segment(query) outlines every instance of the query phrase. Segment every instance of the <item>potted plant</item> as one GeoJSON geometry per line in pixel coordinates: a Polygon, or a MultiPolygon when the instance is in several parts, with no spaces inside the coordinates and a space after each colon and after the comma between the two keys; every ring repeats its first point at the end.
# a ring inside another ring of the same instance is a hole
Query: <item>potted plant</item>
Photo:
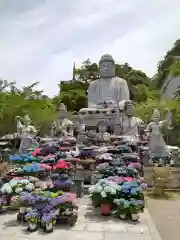
{"type": "Polygon", "coordinates": [[[38,227],[38,225],[40,221],[40,213],[35,209],[31,211],[25,215],[25,219],[28,223],[28,227],[27,230],[31,232],[36,231],[38,227]]]}
{"type": "Polygon", "coordinates": [[[100,206],[101,204],[101,195],[98,193],[92,193],[90,196],[92,203],[92,205],[96,208],[100,206]]]}
{"type": "Polygon", "coordinates": [[[116,216],[123,220],[127,218],[128,213],[130,206],[130,202],[127,200],[123,198],[119,199],[115,199],[114,202],[114,203],[116,206],[116,210],[115,212],[116,216]]]}
{"type": "Polygon", "coordinates": [[[101,204],[101,213],[103,216],[107,216],[110,215],[111,211],[111,205],[112,207],[110,199],[108,197],[104,197],[103,199],[102,197],[101,204]]]}
{"type": "Polygon", "coordinates": [[[144,200],[138,200],[138,204],[140,212],[143,212],[144,210],[145,204],[144,200]]]}
{"type": "Polygon", "coordinates": [[[0,213],[3,209],[4,203],[4,200],[1,196],[0,201],[0,213]]]}
{"type": "Polygon", "coordinates": [[[131,199],[130,204],[130,214],[132,221],[137,221],[139,218],[139,214],[138,214],[140,210],[139,207],[140,207],[138,201],[134,199],[131,199]]]}
{"type": "Polygon", "coordinates": [[[70,202],[65,202],[61,205],[60,210],[61,214],[64,215],[69,216],[73,214],[73,211],[74,207],[72,203],[70,202]]]}
{"type": "Polygon", "coordinates": [[[93,206],[95,207],[99,207],[101,204],[101,194],[100,194],[102,190],[102,187],[99,185],[94,185],[90,187],[89,190],[90,196],[92,203],[93,206]]]}
{"type": "Polygon", "coordinates": [[[25,213],[30,212],[31,212],[36,201],[36,197],[31,194],[27,192],[22,192],[20,195],[19,200],[20,206],[20,210],[17,216],[17,221],[21,221],[24,220],[25,214],[25,213]]]}
{"type": "Polygon", "coordinates": [[[56,214],[58,214],[54,211],[50,211],[49,213],[44,213],[42,216],[41,220],[41,224],[45,232],[49,233],[53,231],[54,227],[54,226],[56,223],[56,214]]]}
{"type": "Polygon", "coordinates": [[[101,192],[101,214],[104,216],[106,216],[110,215],[111,210],[112,206],[112,197],[109,190],[107,189],[106,191],[106,187],[108,186],[105,186],[101,192]]]}

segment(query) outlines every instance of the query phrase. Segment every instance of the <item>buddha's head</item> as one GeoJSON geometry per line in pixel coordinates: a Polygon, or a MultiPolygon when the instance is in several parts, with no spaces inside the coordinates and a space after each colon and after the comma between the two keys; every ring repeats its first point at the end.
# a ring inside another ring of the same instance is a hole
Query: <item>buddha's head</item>
{"type": "Polygon", "coordinates": [[[102,56],[99,62],[99,69],[100,77],[106,78],[110,78],[115,76],[115,62],[111,55],[107,54],[106,54],[102,56]]]}

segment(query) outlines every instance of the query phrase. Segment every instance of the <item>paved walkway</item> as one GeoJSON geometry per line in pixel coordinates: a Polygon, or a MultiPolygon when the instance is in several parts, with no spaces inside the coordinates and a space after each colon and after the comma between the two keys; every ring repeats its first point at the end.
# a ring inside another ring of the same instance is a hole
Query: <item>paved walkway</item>
{"type": "Polygon", "coordinates": [[[69,228],[65,225],[57,227],[53,232],[49,234],[39,231],[32,233],[27,233],[25,229],[21,226],[17,224],[16,219],[16,214],[8,214],[0,216],[0,239],[5,240],[50,240],[48,239],[57,240],[61,239],[66,240],[93,240],[132,240],[161,240],[153,223],[147,209],[141,214],[139,223],[134,224],[131,222],[126,222],[116,219],[108,217],[102,217],[99,213],[94,211],[91,206],[87,197],[86,196],[80,200],[79,218],[77,224],[73,228],[69,228]]]}
{"type": "Polygon", "coordinates": [[[170,240],[170,239],[174,240],[178,240],[180,239],[179,235],[180,219],[180,203],[179,199],[177,200],[172,200],[152,199],[148,199],[147,202],[148,208],[150,213],[163,240],[170,240]]]}

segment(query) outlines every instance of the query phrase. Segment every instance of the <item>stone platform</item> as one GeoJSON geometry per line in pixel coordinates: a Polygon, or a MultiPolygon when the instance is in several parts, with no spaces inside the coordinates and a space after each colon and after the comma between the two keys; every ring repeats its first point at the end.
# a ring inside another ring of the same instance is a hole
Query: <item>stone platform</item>
{"type": "Polygon", "coordinates": [[[26,233],[26,227],[20,226],[16,221],[16,213],[9,214],[11,213],[0,215],[0,239],[5,240],[50,240],[48,239],[57,240],[61,239],[72,240],[111,240],[161,240],[155,226],[152,221],[147,209],[145,209],[145,212],[141,214],[140,218],[140,222],[137,223],[121,221],[110,217],[104,217],[100,216],[100,213],[94,211],[94,210],[91,206],[87,196],[85,196],[80,200],[79,217],[78,221],[75,226],[71,228],[66,225],[57,226],[53,233],[47,234],[39,230],[39,231],[32,233],[26,233]]]}

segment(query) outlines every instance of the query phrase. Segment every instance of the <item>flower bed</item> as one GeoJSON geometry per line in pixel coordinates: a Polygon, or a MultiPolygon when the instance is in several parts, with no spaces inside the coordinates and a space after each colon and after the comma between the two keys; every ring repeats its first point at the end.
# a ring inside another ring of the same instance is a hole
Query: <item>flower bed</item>
{"type": "Polygon", "coordinates": [[[103,215],[107,215],[112,214],[122,219],[126,219],[129,218],[133,220],[138,220],[138,213],[144,209],[144,196],[143,192],[146,187],[145,183],[135,178],[129,177],[123,177],[113,176],[115,177],[110,177],[106,179],[102,179],[98,181],[95,185],[91,186],[89,190],[92,203],[95,207],[101,207],[102,213],[103,215]]]}
{"type": "MultiPolygon", "coordinates": [[[[119,154],[113,155],[113,160],[108,162],[99,164],[96,169],[93,180],[95,184],[91,186],[89,190],[92,203],[95,207],[101,207],[101,211],[102,215],[107,215],[112,214],[117,217],[121,219],[125,219],[138,220],[139,216],[139,212],[143,211],[144,207],[144,196],[143,192],[146,190],[147,186],[143,180],[139,176],[141,168],[140,160],[137,154],[127,153],[129,154],[119,154]]],[[[129,147],[125,149],[129,152],[129,147]]]]}
{"type": "Polygon", "coordinates": [[[7,172],[5,177],[1,179],[0,188],[0,211],[13,207],[13,209],[18,210],[17,219],[20,222],[25,220],[28,224],[28,231],[34,231],[40,227],[44,229],[45,232],[52,232],[55,224],[65,222],[71,225],[75,224],[78,216],[77,211],[77,198],[75,193],[73,193],[74,189],[74,182],[69,179],[74,170],[74,166],[72,163],[76,164],[76,159],[71,160],[75,153],[76,156],[76,151],[66,151],[59,146],[61,145],[57,143],[51,146],[49,144],[38,149],[30,149],[28,154],[13,155],[9,158],[12,168],[7,172]]]}
{"type": "Polygon", "coordinates": [[[34,231],[38,229],[36,228],[42,227],[45,232],[52,232],[54,226],[63,216],[67,221],[71,225],[75,224],[77,217],[77,203],[76,194],[70,193],[63,193],[62,191],[57,193],[52,193],[42,192],[38,194],[28,193],[21,193],[20,198],[20,205],[21,203],[20,211],[17,216],[17,220],[20,221],[25,220],[28,224],[27,231],[34,231]]]}

